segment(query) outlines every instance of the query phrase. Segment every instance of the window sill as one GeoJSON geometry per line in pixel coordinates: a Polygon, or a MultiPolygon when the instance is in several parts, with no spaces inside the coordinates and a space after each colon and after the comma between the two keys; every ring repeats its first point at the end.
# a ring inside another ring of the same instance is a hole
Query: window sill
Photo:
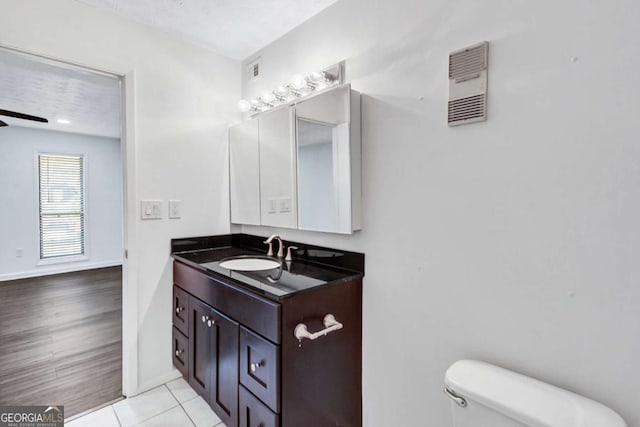
{"type": "Polygon", "coordinates": [[[75,255],[71,256],[68,256],[52,258],[44,259],[39,260],[36,265],[38,266],[42,266],[59,264],[63,264],[80,262],[89,260],[89,257],[85,255],[75,255]]]}

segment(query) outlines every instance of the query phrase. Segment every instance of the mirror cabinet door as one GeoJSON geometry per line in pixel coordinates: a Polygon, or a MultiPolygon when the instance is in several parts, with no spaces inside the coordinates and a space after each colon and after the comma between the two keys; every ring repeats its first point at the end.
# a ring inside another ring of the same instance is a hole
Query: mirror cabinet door
{"type": "Polygon", "coordinates": [[[260,115],[259,119],[260,127],[260,142],[259,146],[260,160],[260,189],[261,221],[262,225],[289,228],[297,228],[296,168],[295,142],[293,129],[294,125],[294,108],[281,108],[260,115]]]}
{"type": "Polygon", "coordinates": [[[349,234],[361,228],[360,96],[346,84],[298,103],[293,107],[285,107],[262,113],[258,117],[231,128],[229,134],[231,223],[257,225],[349,234]]]}
{"type": "Polygon", "coordinates": [[[346,87],[327,92],[296,105],[297,156],[298,214],[298,228],[306,230],[341,233],[353,233],[352,214],[352,191],[351,178],[352,170],[350,136],[350,90],[346,87]]]}
{"type": "Polygon", "coordinates": [[[261,225],[260,201],[259,130],[259,121],[253,118],[229,129],[230,181],[230,194],[231,222],[239,224],[261,225]]]}

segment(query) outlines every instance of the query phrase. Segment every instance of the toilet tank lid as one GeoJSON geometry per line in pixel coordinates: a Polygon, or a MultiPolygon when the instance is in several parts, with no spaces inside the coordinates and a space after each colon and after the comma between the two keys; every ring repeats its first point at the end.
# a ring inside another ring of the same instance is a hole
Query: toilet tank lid
{"type": "Polygon", "coordinates": [[[543,382],[484,362],[472,360],[461,360],[450,366],[445,375],[446,386],[454,392],[469,400],[474,401],[525,424],[532,427],[626,427],[625,421],[614,411],[598,402],[543,382]]]}

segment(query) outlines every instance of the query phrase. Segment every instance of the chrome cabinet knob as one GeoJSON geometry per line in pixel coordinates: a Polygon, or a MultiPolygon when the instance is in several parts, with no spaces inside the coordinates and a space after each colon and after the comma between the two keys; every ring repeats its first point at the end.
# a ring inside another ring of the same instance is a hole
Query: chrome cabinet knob
{"type": "Polygon", "coordinates": [[[211,327],[215,325],[215,320],[207,320],[207,323],[208,327],[211,327]]]}
{"type": "Polygon", "coordinates": [[[175,354],[178,358],[183,352],[184,354],[184,350],[177,350],[176,349],[175,354]]]}
{"type": "Polygon", "coordinates": [[[250,365],[250,369],[252,373],[254,373],[258,370],[257,369],[264,365],[263,361],[261,361],[257,363],[251,363],[250,365]]]}
{"type": "Polygon", "coordinates": [[[176,306],[176,314],[180,314],[183,310],[184,312],[184,307],[182,307],[178,306],[177,308],[176,306]]]}
{"type": "Polygon", "coordinates": [[[209,316],[207,316],[203,315],[201,319],[202,321],[202,323],[207,323],[208,319],[209,321],[209,316]]]}

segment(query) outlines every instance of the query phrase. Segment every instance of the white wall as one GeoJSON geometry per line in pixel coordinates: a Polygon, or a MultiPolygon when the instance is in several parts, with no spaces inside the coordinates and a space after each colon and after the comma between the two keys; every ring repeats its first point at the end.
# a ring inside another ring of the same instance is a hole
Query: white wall
{"type": "Polygon", "coordinates": [[[122,183],[121,148],[119,139],[99,137],[10,126],[0,129],[0,187],[4,208],[0,212],[0,281],[68,270],[115,265],[122,262],[122,183]],[[79,154],[85,156],[86,238],[86,261],[48,265],[39,265],[39,234],[37,166],[35,158],[37,153],[60,154],[79,154]],[[16,249],[23,249],[24,257],[16,257],[16,249]]]}
{"type": "Polygon", "coordinates": [[[171,266],[169,240],[174,237],[228,233],[229,229],[228,176],[226,138],[228,121],[237,120],[236,106],[240,91],[239,63],[185,43],[177,38],[98,10],[73,0],[0,0],[0,44],[95,68],[127,74],[130,91],[125,98],[135,111],[129,110],[126,134],[127,170],[127,243],[130,257],[126,261],[130,275],[124,290],[126,301],[137,300],[135,313],[125,320],[125,334],[128,322],[137,322],[140,334],[125,337],[125,348],[134,347],[127,357],[126,363],[139,364],[138,374],[129,385],[133,390],[147,388],[173,374],[171,358],[171,266]],[[165,201],[164,220],[139,221],[139,199],[159,199],[165,201]],[[166,201],[170,199],[182,200],[182,219],[166,220],[166,201]]]}
{"type": "Polygon", "coordinates": [[[263,77],[255,83],[243,83],[244,99],[289,80],[293,74],[314,71],[346,58],[347,78],[363,95],[364,229],[351,237],[244,226],[242,230],[266,235],[275,230],[290,239],[366,252],[367,268],[364,284],[364,426],[449,426],[449,401],[442,392],[444,370],[458,358],[478,358],[529,374],[599,400],[621,413],[631,426],[640,426],[640,369],[640,323],[638,319],[640,295],[640,226],[640,148],[637,124],[640,111],[637,44],[639,39],[640,3],[631,0],[607,1],[342,0],[259,52],[263,77]],[[490,41],[489,121],[452,129],[446,126],[447,53],[483,40],[490,41]]]}

